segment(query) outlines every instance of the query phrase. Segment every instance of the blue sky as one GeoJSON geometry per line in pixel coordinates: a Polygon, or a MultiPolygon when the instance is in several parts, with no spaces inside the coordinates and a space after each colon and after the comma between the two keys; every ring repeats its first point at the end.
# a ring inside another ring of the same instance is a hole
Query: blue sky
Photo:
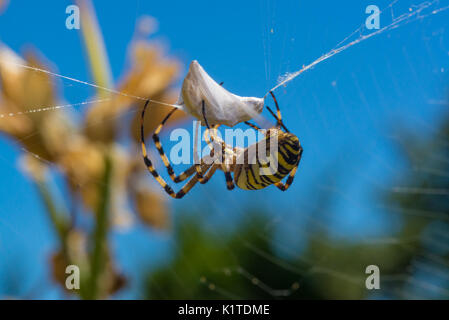
{"type": "MultiPolygon", "coordinates": [[[[298,136],[304,148],[304,155],[294,184],[288,192],[282,193],[273,188],[251,193],[237,190],[230,193],[224,190],[224,179],[216,176],[210,185],[197,187],[184,201],[171,204],[174,210],[182,207],[196,210],[207,209],[215,222],[228,221],[229,217],[240,218],[248,207],[262,208],[277,218],[283,231],[278,238],[294,247],[301,246],[298,232],[312,218],[318,193],[324,191],[333,195],[332,210],[335,216],[323,211],[321,219],[338,238],[343,234],[350,239],[388,235],[401,223],[378,205],[377,191],[390,187],[402,167],[402,160],[396,150],[392,136],[399,127],[412,128],[425,136],[431,134],[446,109],[439,101],[446,100],[449,66],[449,39],[447,32],[449,12],[445,12],[382,34],[350,48],[317,66],[276,92],[287,127],[298,136]],[[287,227],[293,220],[295,227],[287,227]],[[218,208],[215,203],[224,203],[218,208]]],[[[95,6],[115,80],[127,66],[127,49],[134,32],[136,19],[143,15],[151,15],[159,21],[159,30],[153,39],[164,45],[168,54],[178,58],[185,67],[195,58],[215,80],[224,82],[227,89],[243,96],[263,96],[283,73],[295,71],[327,52],[366,20],[365,8],[373,1],[282,1],[177,1],[173,2],[129,0],[123,3],[97,0],[95,6]]],[[[48,283],[46,260],[55,243],[36,192],[30,183],[17,168],[16,160],[21,149],[2,136],[0,140],[1,177],[0,191],[0,294],[7,292],[5,280],[16,260],[26,272],[23,277],[25,293],[40,281],[48,283]]],[[[79,33],[65,28],[66,8],[72,1],[41,1],[13,1],[0,18],[0,40],[18,52],[30,46],[36,47],[60,74],[92,82],[79,33]]],[[[153,265],[168,255],[172,235],[153,234],[138,225],[131,233],[114,235],[114,242],[121,267],[126,271],[132,271],[137,264],[153,265]],[[127,249],[136,243],[142,251],[151,250],[153,257],[144,259],[127,249]]],[[[59,93],[72,104],[89,99],[94,93],[92,88],[64,81],[59,93]]],[[[381,26],[391,20],[391,15],[405,12],[411,3],[420,2],[400,1],[392,11],[381,14],[381,26]]],[[[59,297],[60,293],[50,285],[43,297],[59,297]]],[[[390,1],[380,0],[375,3],[382,9],[390,1]]],[[[134,293],[128,292],[123,296],[132,297],[134,293]]]]}

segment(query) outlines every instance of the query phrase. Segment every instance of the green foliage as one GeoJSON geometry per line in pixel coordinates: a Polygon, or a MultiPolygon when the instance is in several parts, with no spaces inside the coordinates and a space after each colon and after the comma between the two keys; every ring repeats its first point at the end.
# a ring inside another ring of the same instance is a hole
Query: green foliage
{"type": "Polygon", "coordinates": [[[288,288],[299,278],[291,273],[286,272],[284,268],[266,260],[259,252],[263,252],[271,256],[273,252],[270,246],[269,237],[261,237],[260,232],[267,222],[262,217],[253,215],[239,226],[236,231],[229,235],[218,234],[208,230],[195,219],[179,222],[177,233],[177,246],[174,260],[171,264],[162,268],[149,276],[146,297],[154,299],[221,299],[251,297],[256,298],[268,298],[273,297],[253,282],[253,278],[264,279],[264,283],[272,288],[288,288]],[[245,270],[240,270],[241,266],[245,270]]]}

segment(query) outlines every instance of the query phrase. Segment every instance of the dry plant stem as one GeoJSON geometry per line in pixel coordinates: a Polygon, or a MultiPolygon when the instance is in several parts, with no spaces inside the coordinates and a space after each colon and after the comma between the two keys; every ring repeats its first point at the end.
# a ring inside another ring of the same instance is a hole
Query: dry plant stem
{"type": "MultiPolygon", "coordinates": [[[[83,27],[81,28],[82,36],[91,68],[93,77],[96,84],[101,86],[110,88],[113,84],[109,62],[104,43],[103,38],[97,19],[93,5],[90,0],[78,0],[74,2],[79,6],[81,14],[83,27]]],[[[109,95],[103,90],[99,90],[98,94],[103,97],[109,95]]]]}
{"type": "MultiPolygon", "coordinates": [[[[54,197],[51,193],[50,190],[45,181],[36,181],[37,190],[44,203],[47,213],[52,225],[56,232],[60,243],[61,252],[64,256],[65,260],[68,265],[76,263],[70,259],[68,244],[67,239],[70,229],[74,226],[70,224],[67,211],[65,214],[62,210],[57,208],[55,204],[54,197]]],[[[81,285],[79,295],[83,298],[87,296],[86,292],[83,277],[81,280],[81,285]]]]}
{"type": "Polygon", "coordinates": [[[47,185],[44,181],[36,181],[37,188],[41,198],[43,199],[48,215],[56,231],[60,241],[63,250],[65,254],[66,250],[66,240],[69,229],[69,225],[65,218],[63,218],[68,216],[62,213],[61,214],[61,210],[56,208],[55,202],[51,193],[47,185]]]}
{"type": "Polygon", "coordinates": [[[110,189],[112,169],[112,162],[107,154],[104,159],[105,163],[105,167],[104,176],[101,183],[99,184],[100,192],[100,199],[96,214],[96,224],[94,232],[92,236],[93,246],[93,250],[91,256],[90,266],[91,270],[90,274],[89,285],[86,298],[89,299],[95,299],[99,297],[99,279],[105,267],[105,263],[107,259],[107,248],[106,244],[109,225],[108,212],[110,205],[110,189]]]}

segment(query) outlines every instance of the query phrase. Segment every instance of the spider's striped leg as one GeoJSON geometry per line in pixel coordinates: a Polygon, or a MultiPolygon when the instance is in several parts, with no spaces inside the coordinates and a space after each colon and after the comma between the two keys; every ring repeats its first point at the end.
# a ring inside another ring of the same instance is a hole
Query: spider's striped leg
{"type": "Polygon", "coordinates": [[[181,198],[191,190],[191,189],[198,181],[203,184],[207,183],[216,171],[220,166],[221,165],[216,164],[212,165],[209,165],[207,169],[211,168],[210,169],[206,174],[203,180],[201,182],[199,179],[198,173],[179,191],[173,196],[172,194],[172,197],[177,198],[181,198]]]}
{"type": "MultiPolygon", "coordinates": [[[[211,156],[213,156],[214,155],[215,147],[221,148],[218,151],[218,155],[219,157],[221,153],[221,160],[220,158],[221,163],[219,164],[214,165],[210,170],[211,171],[209,172],[214,171],[220,167],[224,173],[226,178],[227,188],[230,190],[234,189],[234,185],[233,181],[229,167],[225,162],[226,157],[225,152],[225,150],[226,146],[224,141],[221,141],[221,143],[217,142],[214,137],[210,133],[210,129],[207,129],[207,134],[205,138],[206,141],[211,148],[211,156]]],[[[216,130],[219,126],[220,125],[215,125],[212,130],[216,130]]]]}
{"type": "MultiPolygon", "coordinates": [[[[205,132],[205,139],[207,143],[211,149],[215,149],[210,145],[215,143],[216,145],[220,144],[223,148],[224,142],[222,141],[215,141],[215,138],[210,133],[211,127],[210,127],[207,119],[205,113],[205,104],[203,99],[202,104],[202,112],[204,121],[207,128],[207,129],[205,132]],[[210,137],[210,141],[209,139],[210,137]],[[212,144],[211,142],[212,140],[212,144]]],[[[215,133],[216,129],[221,125],[213,125],[212,128],[215,133]]]]}
{"type": "MultiPolygon", "coordinates": [[[[219,148],[218,152],[218,156],[222,155],[221,156],[221,164],[218,165],[218,167],[214,168],[215,170],[219,167],[221,167],[222,171],[224,172],[227,186],[227,189],[230,190],[234,189],[234,185],[233,180],[229,166],[226,160],[227,158],[228,160],[229,155],[226,155],[226,145],[224,141],[221,141],[221,143],[217,142],[213,136],[214,135],[210,135],[210,131],[209,128],[207,132],[211,140],[209,140],[206,136],[206,141],[211,147],[213,152],[215,149],[213,148],[217,147],[219,148]]],[[[214,130],[219,126],[214,126],[213,129],[214,130]]]]}
{"type": "Polygon", "coordinates": [[[282,191],[285,191],[290,187],[293,182],[295,176],[301,159],[302,154],[302,150],[301,150],[298,161],[296,165],[292,170],[287,178],[286,183],[278,182],[274,185],[282,191]]]}
{"type": "MultiPolygon", "coordinates": [[[[194,158],[195,164],[198,164],[199,161],[198,160],[197,148],[198,140],[198,131],[196,127],[195,129],[195,133],[194,152],[194,158]]],[[[202,168],[199,164],[195,168],[197,173],[200,177],[200,181],[203,179],[202,168]]],[[[205,119],[205,103],[203,99],[202,101],[202,110],[203,116],[205,119]]],[[[209,126],[206,119],[206,123],[209,130],[209,126]]],[[[210,146],[209,142],[210,141],[206,140],[209,146],[210,146]]],[[[213,150],[215,149],[211,148],[213,152],[213,150]]]]}
{"type": "Polygon", "coordinates": [[[283,122],[279,120],[278,116],[276,116],[269,106],[266,106],[267,109],[271,114],[277,121],[277,123],[276,128],[280,129],[282,127],[286,132],[290,132],[283,123],[283,122]]]}
{"type": "MultiPolygon", "coordinates": [[[[230,190],[234,189],[235,185],[234,185],[232,177],[229,166],[226,161],[227,157],[225,154],[226,146],[224,141],[221,141],[221,167],[225,175],[227,187],[229,191],[230,190]]],[[[207,129],[210,130],[210,127],[205,114],[205,108],[204,99],[202,102],[202,110],[203,116],[207,129]]],[[[215,138],[211,135],[209,135],[212,141],[213,142],[218,144],[219,143],[215,141],[215,138]]]]}
{"type": "Polygon", "coordinates": [[[199,183],[203,184],[207,183],[216,171],[220,166],[219,164],[214,164],[207,173],[204,177],[204,179],[199,183]]]}
{"type": "MultiPolygon", "coordinates": [[[[156,180],[171,197],[176,198],[181,198],[198,182],[199,178],[197,174],[184,185],[181,190],[175,193],[173,190],[166,182],[157,172],[147,154],[146,145],[145,147],[144,130],[143,124],[144,122],[144,117],[146,109],[149,103],[149,100],[147,100],[142,111],[141,116],[141,143],[142,151],[144,162],[150,172],[156,180]]],[[[208,165],[207,168],[208,169],[213,165],[208,165]]],[[[195,173],[195,171],[191,170],[192,172],[191,174],[195,173]]]]}
{"type": "MultiPolygon", "coordinates": [[[[230,157],[225,153],[226,149],[226,145],[224,141],[219,142],[215,141],[215,138],[210,133],[210,128],[207,129],[206,141],[211,148],[212,149],[211,153],[211,157],[214,154],[212,153],[215,149],[215,146],[219,148],[217,157],[221,155],[221,160],[220,158],[221,163],[216,166],[218,167],[212,168],[211,171],[213,169],[217,170],[220,166],[225,175],[227,187],[229,191],[230,190],[234,189],[234,185],[232,176],[230,171],[229,166],[226,162],[227,157],[230,157]]],[[[216,128],[220,125],[217,125],[213,126],[212,130],[216,130],[216,128]]]]}
{"type": "MultiPolygon", "coordinates": [[[[258,131],[259,132],[260,132],[265,136],[266,136],[268,132],[267,132],[268,130],[260,128],[260,127],[247,121],[244,122],[244,123],[254,129],[258,131]]],[[[268,105],[267,108],[269,109],[268,105]]]]}
{"type": "MultiPolygon", "coordinates": [[[[197,121],[195,126],[194,141],[193,153],[194,163],[196,165],[200,163],[199,159],[198,158],[198,139],[199,141],[198,132],[198,127],[200,127],[200,126],[197,121]]],[[[196,171],[198,175],[202,178],[203,174],[201,166],[195,166],[196,171]]]]}
{"type": "MultiPolygon", "coordinates": [[[[211,128],[205,115],[205,104],[203,99],[202,104],[202,112],[205,124],[207,128],[204,134],[206,142],[211,149],[211,155],[212,157],[215,153],[215,157],[220,157],[220,155],[223,155],[225,145],[223,141],[219,142],[215,139],[213,135],[211,135],[211,128]]],[[[213,125],[212,128],[213,132],[216,132],[216,129],[221,125],[213,125]]],[[[216,158],[214,161],[215,162],[216,158]]]]}
{"type": "Polygon", "coordinates": [[[191,176],[195,172],[200,173],[198,178],[200,182],[203,178],[202,175],[203,169],[206,165],[203,163],[203,159],[199,160],[200,164],[195,163],[194,165],[185,171],[178,175],[176,175],[171,164],[164,151],[161,143],[159,138],[159,134],[166,122],[170,117],[178,108],[173,108],[162,121],[160,125],[156,129],[153,135],[153,140],[155,145],[164,164],[171,179],[176,183],[182,182],[191,176]]]}
{"type": "MultiPolygon", "coordinates": [[[[177,176],[175,176],[174,182],[177,183],[181,182],[192,176],[193,174],[197,173],[197,164],[194,164],[183,172],[177,176]]],[[[207,172],[209,168],[212,165],[205,164],[207,163],[203,163],[202,162],[201,167],[202,172],[207,172]]],[[[199,176],[198,178],[200,182],[205,178],[203,176],[199,176]]],[[[204,158],[200,160],[203,161],[204,158]]]]}
{"type": "MultiPolygon", "coordinates": [[[[205,124],[207,128],[208,129],[204,132],[208,134],[204,136],[208,145],[211,149],[212,151],[215,150],[213,143],[211,143],[211,142],[208,137],[210,137],[212,141],[213,142],[215,142],[214,138],[209,134],[210,127],[206,117],[205,110],[205,102],[206,101],[202,100],[202,113],[205,124]]],[[[197,139],[195,139],[195,148],[194,152],[196,157],[196,152],[197,139]]],[[[215,130],[220,126],[218,125],[214,125],[211,127],[215,130]]],[[[201,175],[201,171],[198,171],[202,168],[197,168],[197,173],[201,175]]],[[[223,84],[223,82],[221,82],[220,85],[221,87],[223,84]]]]}
{"type": "Polygon", "coordinates": [[[275,103],[275,104],[277,111],[277,117],[279,122],[282,123],[282,118],[279,106],[276,98],[275,97],[273,92],[271,90],[270,93],[275,103]]]}
{"type": "Polygon", "coordinates": [[[256,130],[262,130],[261,128],[256,125],[251,123],[247,121],[244,122],[244,123],[252,128],[256,130]]]}
{"type": "Polygon", "coordinates": [[[231,171],[224,171],[225,177],[227,188],[229,190],[233,190],[235,187],[232,176],[230,172],[231,171]]]}
{"type": "MultiPolygon", "coordinates": [[[[189,176],[195,173],[195,174],[179,191],[175,193],[174,191],[166,182],[156,171],[153,166],[150,159],[148,158],[145,147],[143,142],[142,147],[144,161],[149,171],[166,192],[173,198],[178,199],[182,198],[184,195],[188,193],[199,180],[199,176],[196,173],[195,166],[191,166],[189,176]]],[[[209,171],[206,176],[207,180],[204,183],[210,180],[209,171]]],[[[212,166],[213,165],[208,165],[206,171],[212,166]]]]}
{"type": "MultiPolygon", "coordinates": [[[[202,104],[202,111],[203,117],[205,121],[206,127],[207,125],[207,129],[205,132],[205,138],[206,142],[211,149],[212,151],[213,149],[212,142],[210,140],[214,141],[209,132],[210,132],[209,124],[208,123],[205,114],[205,103],[203,99],[202,104]],[[208,138],[211,138],[211,140],[210,139],[208,138]],[[207,132],[207,136],[206,134],[207,132]]],[[[212,129],[213,129],[215,133],[216,131],[220,125],[218,124],[216,125],[212,125],[212,129]]],[[[224,82],[220,82],[219,85],[222,86],[223,86],[224,82]]]]}
{"type": "Polygon", "coordinates": [[[165,186],[168,186],[169,190],[165,187],[164,188],[165,190],[172,198],[179,199],[185,196],[193,187],[199,180],[199,178],[198,174],[194,174],[196,175],[188,181],[179,191],[175,193],[168,185],[165,186]]]}
{"type": "MultiPolygon", "coordinates": [[[[201,163],[202,165],[199,169],[202,170],[204,169],[202,167],[205,164],[210,164],[215,163],[214,159],[214,155],[216,150],[214,149],[214,145],[211,141],[210,133],[209,129],[206,129],[204,133],[204,138],[211,151],[209,155],[202,158],[201,159],[201,163]]],[[[196,156],[195,163],[198,163],[197,156],[197,150],[196,146],[198,139],[197,135],[195,137],[194,157],[195,156],[196,156]]],[[[214,129],[215,130],[221,125],[215,125],[211,127],[214,129]]],[[[202,182],[201,178],[200,180],[201,183],[206,183],[207,181],[203,182],[202,182]]],[[[202,171],[198,172],[198,170],[196,171],[201,175],[202,171]]]]}
{"type": "Polygon", "coordinates": [[[293,182],[298,167],[294,167],[287,179],[285,184],[281,182],[274,183],[276,184],[274,185],[282,191],[285,191],[290,187],[293,182]]]}
{"type": "Polygon", "coordinates": [[[217,156],[219,156],[221,152],[219,149],[218,150],[214,149],[217,147],[219,148],[223,146],[220,143],[216,142],[214,137],[212,136],[215,134],[216,130],[220,125],[215,125],[211,127],[213,132],[211,136],[211,130],[207,128],[204,134],[204,138],[207,144],[211,150],[211,155],[210,153],[211,158],[215,153],[215,151],[220,151],[220,152],[217,153],[217,156]]]}
{"type": "MultiPolygon", "coordinates": [[[[171,179],[176,183],[183,181],[192,175],[191,170],[193,168],[190,168],[184,172],[177,176],[176,176],[172,167],[170,163],[163,150],[163,148],[158,135],[162,129],[166,122],[170,117],[178,108],[173,108],[169,113],[163,120],[159,126],[158,126],[153,135],[153,139],[156,147],[162,159],[164,164],[166,167],[168,172],[171,179]]],[[[204,167],[203,159],[198,160],[197,162],[195,158],[195,164],[192,166],[199,175],[198,179],[200,182],[203,178],[203,165],[204,167]]],[[[194,156],[197,156],[196,151],[196,147],[197,139],[195,142],[195,152],[194,156]]]]}
{"type": "Polygon", "coordinates": [[[285,126],[282,120],[281,112],[276,98],[275,97],[273,92],[271,90],[270,93],[275,103],[275,104],[277,111],[277,117],[274,113],[269,106],[266,106],[267,109],[277,121],[277,128],[278,128],[282,127],[286,132],[290,132],[289,131],[285,126]]]}
{"type": "MultiPolygon", "coordinates": [[[[233,190],[235,186],[233,180],[228,160],[229,159],[229,155],[226,155],[224,151],[223,153],[222,156],[221,168],[224,173],[227,187],[228,190],[233,190]]],[[[222,145],[223,151],[225,147],[224,141],[222,145]]]]}
{"type": "Polygon", "coordinates": [[[228,190],[233,190],[235,187],[231,173],[228,165],[224,164],[221,165],[223,166],[221,166],[224,173],[227,187],[228,190]]]}

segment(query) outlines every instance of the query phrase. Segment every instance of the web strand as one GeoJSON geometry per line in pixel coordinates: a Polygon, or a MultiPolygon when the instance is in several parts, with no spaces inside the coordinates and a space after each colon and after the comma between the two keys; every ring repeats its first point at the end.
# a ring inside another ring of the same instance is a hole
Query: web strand
{"type": "Polygon", "coordinates": [[[31,109],[26,110],[13,113],[13,112],[8,113],[0,114],[0,118],[12,117],[15,116],[28,114],[47,111],[51,111],[64,108],[82,106],[90,104],[99,103],[110,101],[110,99],[99,99],[95,100],[91,100],[73,104],[59,105],[54,106],[42,107],[31,109]]]}
{"type": "MultiPolygon", "coordinates": [[[[337,44],[335,48],[320,57],[311,63],[292,73],[288,73],[281,77],[281,79],[276,86],[275,86],[266,93],[263,98],[266,98],[270,91],[276,91],[280,86],[285,86],[291,81],[306,71],[313,68],[318,64],[351,47],[361,42],[380,34],[419,19],[423,19],[431,15],[434,15],[446,10],[449,9],[449,5],[444,7],[434,9],[429,13],[425,15],[420,15],[421,12],[439,3],[439,0],[434,0],[432,1],[427,1],[415,6],[409,8],[410,12],[406,12],[394,18],[392,23],[378,30],[367,35],[362,35],[358,38],[346,44],[343,44],[364,28],[363,24],[337,44]]],[[[145,101],[150,100],[150,102],[171,107],[181,108],[181,106],[175,104],[171,104],[127,93],[114,89],[98,85],[71,77],[59,74],[40,68],[30,66],[11,61],[1,61],[3,62],[23,68],[47,74],[67,80],[89,86],[114,94],[119,95],[138,100],[145,101]]],[[[379,13],[381,13],[387,9],[393,10],[393,5],[400,0],[395,0],[379,13]]]]}
{"type": "Polygon", "coordinates": [[[145,101],[149,100],[150,102],[172,107],[180,108],[180,105],[171,104],[155,100],[134,95],[119,91],[114,89],[101,86],[85,81],[55,73],[44,69],[30,66],[11,61],[1,61],[8,64],[17,66],[26,69],[43,73],[48,74],[52,76],[57,77],[74,82],[93,87],[97,89],[109,92],[114,94],[123,96],[134,99],[145,101]]]}
{"type": "MultiPolygon", "coordinates": [[[[431,15],[433,15],[449,9],[449,6],[438,8],[425,15],[419,15],[426,9],[428,9],[438,3],[438,0],[435,0],[430,2],[427,1],[416,6],[414,8],[410,7],[411,12],[406,12],[393,19],[393,22],[386,26],[378,30],[367,35],[362,35],[358,38],[346,44],[342,44],[347,41],[358,32],[364,28],[363,24],[344,39],[338,43],[336,47],[327,53],[321,56],[311,63],[303,67],[299,70],[295,72],[285,74],[281,79],[278,84],[268,91],[264,96],[265,99],[270,92],[275,90],[282,86],[286,86],[291,81],[306,71],[312,68],[318,64],[351,47],[363,41],[385,32],[399,27],[399,26],[407,24],[418,19],[423,19],[431,15]]],[[[392,9],[393,5],[399,1],[395,0],[387,8],[392,9]]]]}

